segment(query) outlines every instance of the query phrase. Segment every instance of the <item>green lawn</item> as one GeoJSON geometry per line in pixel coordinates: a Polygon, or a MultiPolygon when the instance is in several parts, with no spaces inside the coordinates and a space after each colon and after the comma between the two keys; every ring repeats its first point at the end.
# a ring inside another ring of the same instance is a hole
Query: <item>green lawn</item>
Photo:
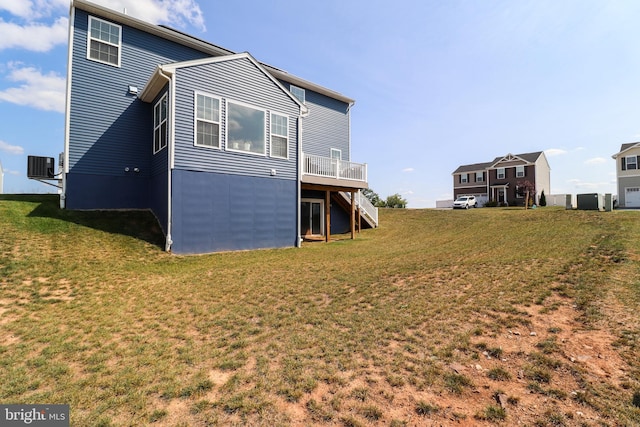
{"type": "Polygon", "coordinates": [[[632,404],[634,393],[640,393],[640,330],[637,313],[640,306],[640,212],[618,211],[605,213],[546,208],[532,210],[492,208],[463,211],[419,210],[382,210],[380,228],[331,243],[306,243],[300,248],[236,252],[184,257],[167,254],[161,250],[163,239],[152,215],[142,212],[76,212],[59,210],[56,196],[0,196],[0,403],[69,403],[73,426],[203,425],[414,425],[425,416],[445,424],[464,418],[478,423],[515,422],[530,395],[558,403],[531,419],[533,425],[579,425],[574,409],[600,417],[579,421],[586,425],[640,425],[640,410],[632,404]],[[610,344],[625,363],[625,374],[603,382],[591,382],[587,371],[568,365],[560,344],[541,335],[537,353],[501,354],[490,341],[530,321],[527,309],[549,309],[562,302],[576,308],[576,319],[584,330],[608,331],[615,340],[610,344]],[[468,375],[452,372],[450,365],[474,365],[485,349],[505,358],[523,359],[526,391],[517,389],[518,372],[496,366],[489,388],[468,375]],[[499,381],[515,383],[509,407],[501,408],[491,396],[500,391],[499,381]],[[567,374],[581,389],[574,395],[556,379],[567,374]],[[636,313],[624,319],[613,316],[620,313],[636,313]],[[545,365],[544,372],[525,370],[545,365]],[[448,409],[446,402],[461,402],[448,409]]]}

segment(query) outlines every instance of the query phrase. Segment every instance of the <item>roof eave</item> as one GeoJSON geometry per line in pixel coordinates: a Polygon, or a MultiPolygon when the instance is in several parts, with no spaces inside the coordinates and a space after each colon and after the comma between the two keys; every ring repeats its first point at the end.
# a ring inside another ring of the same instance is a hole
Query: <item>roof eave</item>
{"type": "Polygon", "coordinates": [[[334,99],[347,103],[350,107],[355,104],[355,100],[337,92],[290,74],[281,70],[275,69],[265,64],[263,64],[268,72],[278,79],[286,81],[300,87],[311,90],[334,99]]]}
{"type": "Polygon", "coordinates": [[[151,23],[144,21],[85,0],[72,0],[71,6],[85,11],[129,26],[140,30],[178,43],[195,49],[214,56],[226,55],[236,53],[229,50],[214,45],[151,23]]]}

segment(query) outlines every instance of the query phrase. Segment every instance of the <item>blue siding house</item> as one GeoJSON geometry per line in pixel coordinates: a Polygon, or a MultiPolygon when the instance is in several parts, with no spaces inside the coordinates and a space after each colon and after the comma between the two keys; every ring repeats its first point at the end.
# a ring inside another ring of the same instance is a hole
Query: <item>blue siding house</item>
{"type": "Polygon", "coordinates": [[[73,0],[71,5],[62,205],[68,209],[89,210],[122,209],[148,209],[154,213],[166,237],[166,250],[181,254],[296,246],[305,238],[329,240],[331,233],[355,232],[358,227],[377,227],[377,212],[359,192],[367,186],[367,165],[350,161],[350,109],[354,103],[352,99],[262,63],[247,53],[236,53],[163,26],[157,26],[84,0],[73,0]]]}

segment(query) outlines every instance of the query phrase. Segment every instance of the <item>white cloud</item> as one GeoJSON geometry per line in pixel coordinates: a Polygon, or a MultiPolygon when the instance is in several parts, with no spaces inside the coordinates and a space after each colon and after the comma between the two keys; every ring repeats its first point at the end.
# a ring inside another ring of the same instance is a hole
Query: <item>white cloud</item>
{"type": "Polygon", "coordinates": [[[204,20],[202,12],[199,6],[195,0],[175,0],[171,1],[163,0],[94,0],[94,2],[122,13],[126,8],[126,13],[131,16],[156,24],[160,23],[176,25],[182,28],[187,23],[203,31],[205,30],[204,20]]]}
{"type": "Polygon", "coordinates": [[[54,12],[61,11],[68,11],[69,4],[69,0],[0,0],[0,11],[4,10],[15,16],[28,20],[38,19],[44,16],[51,16],[54,12]]]}
{"type": "Polygon", "coordinates": [[[593,165],[602,164],[607,162],[607,159],[600,157],[595,157],[597,158],[592,158],[585,161],[584,163],[587,165],[593,165]]]}
{"type": "Polygon", "coordinates": [[[5,170],[4,172],[7,174],[17,176],[21,175],[21,173],[20,171],[10,170],[5,170]]]}
{"type": "Polygon", "coordinates": [[[0,141],[0,151],[6,152],[10,154],[20,155],[24,153],[24,148],[20,146],[12,145],[1,140],[0,141]]]}
{"type": "Polygon", "coordinates": [[[0,101],[3,101],[47,111],[53,111],[63,113],[65,108],[66,79],[52,72],[44,74],[32,67],[21,67],[21,64],[11,63],[8,65],[11,70],[7,78],[12,81],[22,83],[19,87],[9,88],[0,92],[0,101]]]}
{"type": "Polygon", "coordinates": [[[409,173],[414,171],[414,168],[410,167],[406,168],[405,167],[402,171],[402,172],[409,173]]]}
{"type": "Polygon", "coordinates": [[[18,48],[39,52],[47,52],[57,45],[64,44],[67,42],[68,32],[68,19],[65,17],[60,17],[50,25],[39,23],[31,23],[23,26],[13,23],[5,22],[0,20],[0,51],[5,49],[18,48]]]}
{"type": "Polygon", "coordinates": [[[544,151],[545,155],[549,157],[567,154],[567,151],[562,149],[558,149],[553,148],[545,150],[544,151]]]}

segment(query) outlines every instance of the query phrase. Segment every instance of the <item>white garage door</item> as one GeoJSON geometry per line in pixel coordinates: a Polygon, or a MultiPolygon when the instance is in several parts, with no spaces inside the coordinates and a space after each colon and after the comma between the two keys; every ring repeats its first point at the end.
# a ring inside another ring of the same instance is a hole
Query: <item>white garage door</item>
{"type": "Polygon", "coordinates": [[[625,207],[640,207],[640,187],[630,187],[625,189],[625,207]]]}

